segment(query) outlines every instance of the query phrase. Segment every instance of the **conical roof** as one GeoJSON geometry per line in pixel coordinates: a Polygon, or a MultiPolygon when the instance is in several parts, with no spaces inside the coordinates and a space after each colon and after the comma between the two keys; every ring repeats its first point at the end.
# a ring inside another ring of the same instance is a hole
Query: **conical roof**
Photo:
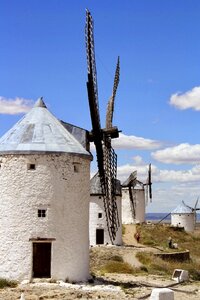
{"type": "Polygon", "coordinates": [[[172,214],[189,214],[193,213],[191,209],[188,207],[182,204],[178,205],[171,213],[172,214]]]}
{"type": "Polygon", "coordinates": [[[23,153],[50,152],[52,153],[57,152],[71,153],[88,156],[88,158],[91,158],[91,154],[87,151],[84,148],[68,131],[60,122],[60,121],[49,112],[42,98],[40,98],[36,103],[34,107],[7,132],[0,140],[0,154],[5,153],[23,153]]]}

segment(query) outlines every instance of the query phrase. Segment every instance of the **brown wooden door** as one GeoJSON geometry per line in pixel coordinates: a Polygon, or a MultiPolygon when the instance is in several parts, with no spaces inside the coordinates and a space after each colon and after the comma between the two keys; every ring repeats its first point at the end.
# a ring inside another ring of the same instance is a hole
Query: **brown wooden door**
{"type": "Polygon", "coordinates": [[[104,244],[104,229],[96,229],[96,244],[104,244]]]}
{"type": "Polygon", "coordinates": [[[51,243],[45,242],[46,243],[40,242],[42,243],[33,243],[33,277],[36,278],[50,278],[51,276],[51,243]]]}

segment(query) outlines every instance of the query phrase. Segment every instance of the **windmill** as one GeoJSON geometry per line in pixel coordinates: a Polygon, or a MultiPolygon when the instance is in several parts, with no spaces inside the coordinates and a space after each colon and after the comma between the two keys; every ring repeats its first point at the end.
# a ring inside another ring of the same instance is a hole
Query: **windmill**
{"type": "Polygon", "coordinates": [[[85,30],[86,40],[87,62],[88,81],[87,82],[88,99],[89,103],[92,127],[89,137],[90,142],[94,142],[96,150],[98,170],[101,185],[108,230],[111,242],[115,240],[116,235],[119,225],[119,221],[116,200],[116,187],[117,165],[117,157],[111,144],[112,138],[117,138],[119,134],[118,128],[113,126],[112,123],[114,107],[114,102],[119,81],[119,58],[118,58],[116,70],[112,95],[108,103],[106,119],[106,129],[101,128],[99,107],[98,98],[97,78],[95,56],[93,25],[93,20],[90,12],[86,9],[86,23],[85,30]]]}
{"type": "Polygon", "coordinates": [[[182,199],[182,203],[187,207],[192,210],[190,211],[193,212],[194,212],[194,221],[196,225],[196,211],[200,210],[200,208],[197,208],[198,203],[199,201],[199,197],[198,197],[195,203],[194,207],[190,207],[189,205],[185,204],[185,203],[182,199]]]}
{"type": "MultiPolygon", "coordinates": [[[[137,171],[132,172],[128,178],[122,185],[122,187],[127,188],[128,188],[129,197],[131,213],[133,221],[134,220],[136,219],[136,211],[138,211],[137,200],[137,191],[136,186],[138,185],[142,186],[142,190],[144,191],[145,189],[145,195],[143,192],[143,196],[141,200],[140,198],[140,201],[148,203],[148,201],[149,197],[151,201],[152,197],[152,190],[151,171],[151,163],[149,166],[148,172],[148,176],[146,182],[147,183],[144,183],[140,182],[137,178],[137,171]]],[[[145,209],[145,204],[141,206],[140,209],[145,209]]]]}

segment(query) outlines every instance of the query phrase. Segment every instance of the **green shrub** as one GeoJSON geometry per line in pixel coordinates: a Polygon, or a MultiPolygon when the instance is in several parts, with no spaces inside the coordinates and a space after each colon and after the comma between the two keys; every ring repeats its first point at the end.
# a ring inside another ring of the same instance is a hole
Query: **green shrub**
{"type": "Polygon", "coordinates": [[[3,278],[0,278],[0,289],[7,287],[12,287],[12,288],[17,286],[17,282],[15,281],[8,280],[3,278]]]}
{"type": "Polygon", "coordinates": [[[118,273],[129,274],[133,274],[134,272],[134,270],[128,263],[124,262],[114,261],[110,261],[102,267],[101,272],[102,273],[118,273]]]}
{"type": "Polygon", "coordinates": [[[113,261],[123,262],[123,258],[121,256],[117,255],[114,255],[110,257],[110,260],[113,261]]]}
{"type": "Polygon", "coordinates": [[[126,230],[124,225],[122,225],[122,235],[126,234],[125,233],[125,229],[126,230]]]}

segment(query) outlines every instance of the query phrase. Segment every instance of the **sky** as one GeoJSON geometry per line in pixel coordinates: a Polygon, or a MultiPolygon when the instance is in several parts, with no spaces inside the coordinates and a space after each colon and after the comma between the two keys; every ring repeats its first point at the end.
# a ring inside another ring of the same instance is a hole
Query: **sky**
{"type": "MultiPolygon", "coordinates": [[[[57,118],[91,131],[91,125],[86,85],[87,77],[87,69],[85,43],[85,8],[89,9],[94,19],[95,48],[101,124],[104,128],[107,102],[111,95],[117,58],[120,55],[120,81],[116,98],[113,124],[121,130],[120,137],[112,142],[118,156],[118,178],[123,182],[133,171],[137,170],[138,180],[145,182],[147,177],[148,163],[152,163],[153,201],[147,205],[147,212],[170,212],[184,200],[188,205],[193,206],[200,194],[200,136],[199,132],[200,104],[200,0],[170,0],[166,1],[152,0],[87,0],[0,0],[0,38],[1,42],[0,53],[0,137],[13,126],[34,104],[37,99],[42,96],[48,108],[57,118]]],[[[95,155],[91,168],[91,175],[95,172],[95,155]]]]}

